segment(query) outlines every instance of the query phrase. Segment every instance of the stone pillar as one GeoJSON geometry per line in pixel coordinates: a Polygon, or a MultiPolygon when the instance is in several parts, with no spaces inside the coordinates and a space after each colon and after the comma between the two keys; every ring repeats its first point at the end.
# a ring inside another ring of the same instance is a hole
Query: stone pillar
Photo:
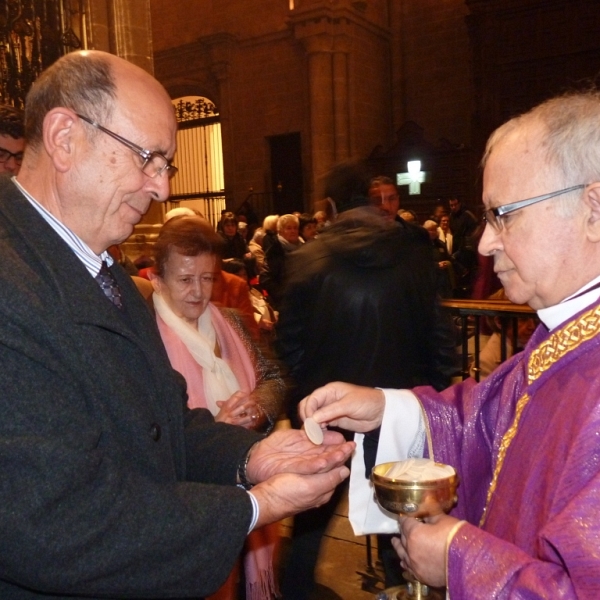
{"type": "Polygon", "coordinates": [[[345,35],[337,35],[334,40],[333,67],[333,88],[334,110],[335,154],[335,163],[346,160],[350,157],[350,112],[349,89],[348,57],[350,46],[350,39],[345,35]]]}
{"type": "Polygon", "coordinates": [[[218,89],[218,97],[216,101],[219,111],[223,151],[223,163],[227,208],[232,208],[235,201],[232,191],[237,189],[236,184],[236,165],[233,118],[231,107],[230,74],[230,68],[236,41],[233,35],[226,33],[222,33],[202,38],[198,40],[208,48],[210,71],[217,83],[218,89]]]}
{"type": "Polygon", "coordinates": [[[150,0],[107,0],[108,12],[110,51],[115,54],[139,66],[152,74],[154,70],[153,63],[152,33],[151,26],[150,0]]]}
{"type": "Polygon", "coordinates": [[[86,41],[88,49],[102,50],[119,56],[139,66],[152,74],[154,73],[153,60],[152,36],[150,12],[150,0],[94,0],[89,2],[89,12],[88,16],[90,33],[86,41]]]}
{"type": "Polygon", "coordinates": [[[346,10],[320,7],[294,11],[291,21],[295,36],[303,45],[308,57],[308,84],[310,103],[310,125],[312,168],[312,182],[313,200],[317,200],[322,192],[320,184],[325,174],[337,163],[351,158],[351,134],[350,55],[352,50],[351,21],[352,15],[346,10]]]}
{"type": "Polygon", "coordinates": [[[304,43],[308,54],[308,75],[310,106],[310,123],[313,191],[316,184],[331,167],[335,162],[334,90],[333,81],[332,41],[330,36],[322,35],[304,39],[304,43]]]}

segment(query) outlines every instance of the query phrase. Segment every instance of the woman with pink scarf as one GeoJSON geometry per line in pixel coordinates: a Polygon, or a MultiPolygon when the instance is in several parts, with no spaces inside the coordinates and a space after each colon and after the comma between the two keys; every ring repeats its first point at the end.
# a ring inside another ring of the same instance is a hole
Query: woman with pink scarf
{"type": "MultiPolygon", "coordinates": [[[[158,327],[172,366],[185,377],[188,388],[188,405],[192,408],[207,408],[217,420],[269,433],[280,411],[284,393],[283,382],[276,368],[264,358],[233,311],[216,307],[210,303],[213,284],[221,269],[222,239],[205,220],[199,217],[186,216],[169,220],[162,228],[154,246],[155,268],[150,276],[154,289],[153,300],[158,327]]],[[[244,558],[247,600],[269,600],[278,594],[273,567],[273,555],[278,538],[278,524],[251,531],[247,539],[244,558]]],[[[234,570],[225,584],[210,600],[227,600],[237,598],[237,574],[234,570]]]]}

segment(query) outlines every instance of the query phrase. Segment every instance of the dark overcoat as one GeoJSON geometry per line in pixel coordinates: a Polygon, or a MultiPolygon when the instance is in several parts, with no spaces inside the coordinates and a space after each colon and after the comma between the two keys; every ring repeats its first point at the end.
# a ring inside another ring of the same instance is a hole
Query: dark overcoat
{"type": "Polygon", "coordinates": [[[239,427],[215,424],[208,410],[187,410],[184,380],[171,369],[152,316],[130,279],[119,266],[112,267],[123,294],[125,314],[112,305],[75,255],[8,179],[0,178],[0,598],[4,600],[39,598],[170,598],[203,596],[217,589],[228,574],[243,545],[253,512],[247,494],[235,485],[237,463],[258,436],[239,427]]]}

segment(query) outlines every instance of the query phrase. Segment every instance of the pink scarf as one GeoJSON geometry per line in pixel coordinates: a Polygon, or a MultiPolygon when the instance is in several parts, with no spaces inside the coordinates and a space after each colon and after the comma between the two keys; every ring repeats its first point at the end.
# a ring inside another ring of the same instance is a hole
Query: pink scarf
{"type": "MultiPolygon", "coordinates": [[[[246,584],[246,600],[270,600],[279,593],[274,579],[273,560],[274,549],[279,539],[279,524],[275,523],[250,532],[246,542],[246,548],[244,556],[244,565],[246,584]]],[[[240,390],[250,393],[256,387],[256,376],[248,353],[241,340],[217,308],[209,303],[208,308],[220,348],[222,358],[232,370],[238,382],[240,390]]],[[[158,327],[172,366],[184,376],[188,386],[188,407],[193,408],[208,408],[204,396],[203,369],[194,359],[186,346],[173,330],[168,327],[157,313],[156,316],[158,327]]],[[[216,592],[211,598],[225,600],[230,594],[216,592]]],[[[225,584],[222,589],[230,590],[233,586],[225,584]]],[[[232,599],[236,597],[233,590],[232,599]]]]}
{"type": "MultiPolygon", "coordinates": [[[[253,367],[247,352],[242,342],[217,308],[209,302],[206,310],[210,311],[211,319],[221,351],[221,357],[231,369],[237,380],[240,390],[249,393],[255,389],[256,379],[253,367]]],[[[188,385],[188,404],[190,408],[209,408],[204,395],[203,368],[197,363],[184,343],[174,331],[169,327],[157,313],[156,317],[160,333],[172,366],[183,375],[188,385]]]]}

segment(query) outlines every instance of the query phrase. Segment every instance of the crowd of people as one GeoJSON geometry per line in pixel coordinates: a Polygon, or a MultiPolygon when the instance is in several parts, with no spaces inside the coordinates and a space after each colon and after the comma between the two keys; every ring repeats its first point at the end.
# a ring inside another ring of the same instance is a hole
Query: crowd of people
{"type": "Polygon", "coordinates": [[[310,598],[321,538],[345,479],[350,478],[351,520],[356,533],[377,533],[386,586],[399,584],[404,568],[431,586],[447,587],[451,598],[594,598],[600,594],[598,527],[600,479],[598,376],[600,329],[600,93],[586,92],[553,99],[506,123],[490,137],[484,158],[483,222],[453,198],[437,205],[427,220],[402,209],[393,180],[368,173],[361,163],[336,165],[325,180],[325,198],[314,213],[270,215],[255,229],[240,215],[226,211],[215,228],[196,211],[181,207],[167,213],[146,266],[134,265],[121,246],[152,202],[168,199],[177,128],[168,93],[145,71],[108,53],[86,51],[68,54],[45,71],[30,90],[24,114],[10,107],[0,108],[0,355],[2,360],[0,442],[1,496],[0,597],[9,599],[192,598],[267,600],[310,598]],[[498,365],[490,358],[486,382],[450,383],[458,368],[454,327],[439,298],[476,296],[495,287],[491,266],[510,301],[534,308],[542,324],[523,323],[510,360],[498,365]],[[457,505],[450,514],[418,520],[394,517],[375,505],[368,477],[375,463],[425,456],[454,466],[460,478],[457,505]],[[296,517],[287,563],[279,565],[279,521],[296,517]],[[323,445],[312,444],[301,427],[308,416],[325,428],[323,445]]]}

